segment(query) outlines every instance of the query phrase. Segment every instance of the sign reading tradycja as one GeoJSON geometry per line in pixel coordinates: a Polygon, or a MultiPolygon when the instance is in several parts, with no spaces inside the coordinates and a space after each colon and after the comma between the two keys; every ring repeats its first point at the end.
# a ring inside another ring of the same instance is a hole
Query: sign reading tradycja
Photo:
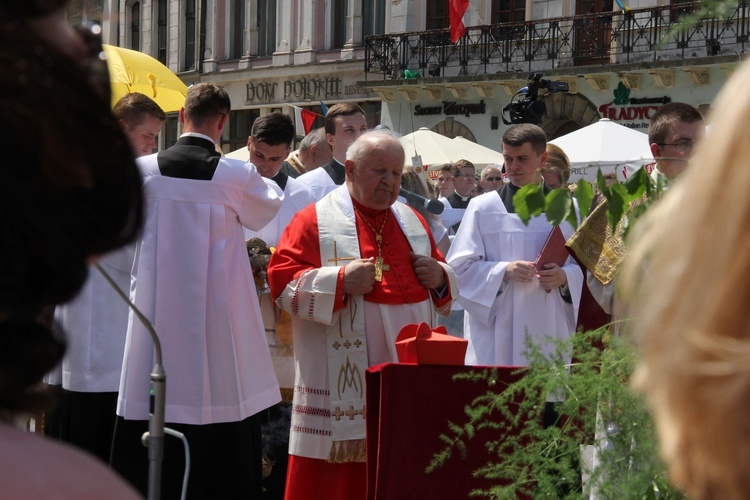
{"type": "Polygon", "coordinates": [[[343,79],[338,77],[310,78],[305,77],[292,80],[250,82],[246,84],[246,103],[265,103],[284,102],[293,98],[297,100],[315,100],[332,99],[346,97],[373,97],[373,91],[356,84],[356,78],[343,79]]]}

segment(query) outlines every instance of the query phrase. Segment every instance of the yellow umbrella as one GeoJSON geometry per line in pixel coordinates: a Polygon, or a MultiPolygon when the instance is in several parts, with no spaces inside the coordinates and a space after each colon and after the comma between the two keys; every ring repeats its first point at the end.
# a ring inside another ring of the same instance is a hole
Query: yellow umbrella
{"type": "Polygon", "coordinates": [[[146,54],[132,50],[104,44],[103,48],[106,55],[109,75],[111,82],[113,106],[123,95],[138,92],[150,97],[166,112],[172,112],[179,111],[184,104],[187,91],[187,86],[167,67],[156,59],[146,54]]]}

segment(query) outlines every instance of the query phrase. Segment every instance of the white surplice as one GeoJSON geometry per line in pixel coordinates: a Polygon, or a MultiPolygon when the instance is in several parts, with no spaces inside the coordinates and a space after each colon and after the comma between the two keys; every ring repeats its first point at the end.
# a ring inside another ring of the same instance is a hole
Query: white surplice
{"type": "MultiPolygon", "coordinates": [[[[145,181],[146,223],[136,250],[131,298],[146,317],[152,321],[161,339],[166,377],[166,421],[175,423],[204,424],[240,421],[280,401],[280,394],[265,338],[242,227],[259,230],[274,217],[281,203],[282,191],[272,182],[266,183],[252,165],[236,160],[221,158],[211,181],[161,176],[156,154],[137,159],[145,181]]],[[[130,314],[117,414],[127,419],[148,419],[149,397],[149,376],[154,362],[152,341],[144,326],[130,314]]]]}
{"type": "MultiPolygon", "coordinates": [[[[129,306],[95,267],[90,267],[88,279],[79,293],[73,300],[56,308],[55,317],[60,323],[65,332],[68,345],[62,364],[62,385],[64,389],[79,392],[117,392],[119,387],[122,362],[128,323],[129,306]]],[[[115,282],[121,290],[127,294],[130,288],[135,245],[129,245],[104,255],[99,263],[115,282]]]]}
{"type": "MultiPolygon", "coordinates": [[[[563,267],[567,277],[572,304],[564,302],[559,289],[547,293],[535,278],[531,283],[502,282],[508,263],[519,260],[534,262],[552,228],[544,216],[534,217],[526,227],[516,214],[508,212],[497,192],[492,191],[471,200],[446,259],[457,275],[460,291],[459,302],[466,311],[464,338],[470,340],[465,363],[474,365],[527,366],[524,340],[527,333],[537,342],[542,342],[542,354],[553,353],[553,346],[542,341],[546,337],[564,339],[574,333],[584,277],[579,267],[571,257],[563,267]]],[[[573,227],[565,221],[560,227],[566,240],[573,234],[573,227]]]]}
{"type": "Polygon", "coordinates": [[[288,176],[284,190],[284,198],[280,208],[276,216],[265,226],[261,229],[257,231],[245,229],[245,238],[259,237],[269,246],[276,246],[282,233],[295,214],[311,203],[317,201],[309,187],[295,178],[289,177],[288,176]]]}
{"type": "Polygon", "coordinates": [[[320,167],[307,172],[298,177],[297,180],[308,187],[309,187],[316,201],[321,199],[330,192],[336,189],[338,186],[331,177],[324,167],[320,167]]]}

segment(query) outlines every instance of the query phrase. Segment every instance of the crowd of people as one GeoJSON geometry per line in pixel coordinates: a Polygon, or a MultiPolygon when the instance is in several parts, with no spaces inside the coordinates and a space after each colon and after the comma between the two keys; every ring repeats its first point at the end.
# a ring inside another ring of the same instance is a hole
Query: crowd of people
{"type": "MultiPolygon", "coordinates": [[[[330,106],[322,128],[310,132],[293,152],[294,125],[288,116],[275,112],[255,119],[247,141],[248,161],[225,158],[218,148],[232,106],[226,91],[210,82],[192,85],[179,115],[183,133],[174,145],[153,153],[166,114],[148,97],[130,93],[110,111],[108,87],[98,64],[96,40],[68,28],[61,13],[65,0],[9,1],[0,6],[0,57],[10,71],[1,75],[4,144],[28,154],[22,165],[6,165],[1,195],[0,409],[6,423],[0,424],[0,480],[11,496],[68,496],[130,498],[147,492],[149,452],[140,441],[148,426],[154,348],[146,326],[91,265],[98,262],[158,331],[168,376],[165,423],[187,437],[190,447],[189,497],[261,498],[263,494],[261,412],[281,401],[279,368],[271,357],[246,241],[255,237],[274,249],[264,273],[274,305],[290,317],[294,351],[287,498],[365,498],[365,369],[398,359],[394,342],[403,325],[424,322],[433,327],[453,316],[449,332],[469,340],[465,364],[526,366],[525,340],[563,339],[575,333],[584,297],[592,297],[607,314],[629,307],[643,352],[637,383],[653,404],[665,454],[677,485],[698,498],[740,498],[746,493],[743,403],[748,393],[746,327],[742,311],[745,256],[743,178],[744,119],[750,99],[737,99],[750,66],[744,65],[717,100],[719,122],[706,146],[704,117],[684,102],[665,104],[650,122],[649,144],[669,191],[638,228],[632,252],[622,252],[621,236],[598,219],[607,206],[575,207],[579,227],[563,222],[559,227],[572,252],[564,262],[537,266],[535,260],[553,228],[542,214],[524,225],[516,213],[514,194],[532,182],[548,191],[568,185],[571,168],[565,152],[550,143],[541,127],[524,123],[507,128],[500,141],[504,163],[478,169],[467,159],[439,167],[435,183],[404,168],[405,154],[397,135],[386,129],[369,130],[366,114],[352,102],[330,106]],[[57,410],[47,405],[46,432],[92,455],[22,432],[9,423],[18,412],[43,408],[49,401],[38,383],[45,374],[49,386],[60,385],[57,410]],[[457,221],[399,201],[401,187],[422,197],[438,199],[457,221]],[[718,175],[706,176],[695,166],[715,163],[718,175]],[[68,139],[69,130],[87,134],[86,145],[68,139]],[[621,274],[626,284],[623,294],[615,288],[621,274]]],[[[167,440],[163,472],[164,497],[180,497],[185,459],[181,444],[167,440]]]]}

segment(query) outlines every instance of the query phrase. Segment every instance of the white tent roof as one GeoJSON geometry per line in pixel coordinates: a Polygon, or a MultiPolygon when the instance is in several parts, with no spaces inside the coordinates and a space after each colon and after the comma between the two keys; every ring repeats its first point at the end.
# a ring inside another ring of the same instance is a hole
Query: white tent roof
{"type": "Polygon", "coordinates": [[[402,136],[400,140],[406,154],[406,166],[413,167],[413,157],[417,155],[421,156],[422,165],[429,170],[439,169],[443,164],[465,159],[471,161],[479,170],[488,164],[502,163],[502,154],[489,148],[480,145],[462,137],[451,139],[424,127],[412,133],[402,136]]]}
{"type": "Polygon", "coordinates": [[[603,173],[616,172],[619,180],[624,179],[621,171],[627,163],[631,171],[634,165],[640,166],[655,162],[649,150],[648,135],[604,118],[593,124],[550,141],[560,147],[568,155],[573,170],[570,181],[574,182],[583,177],[591,181],[596,180],[597,171],[600,167],[603,173]]]}

